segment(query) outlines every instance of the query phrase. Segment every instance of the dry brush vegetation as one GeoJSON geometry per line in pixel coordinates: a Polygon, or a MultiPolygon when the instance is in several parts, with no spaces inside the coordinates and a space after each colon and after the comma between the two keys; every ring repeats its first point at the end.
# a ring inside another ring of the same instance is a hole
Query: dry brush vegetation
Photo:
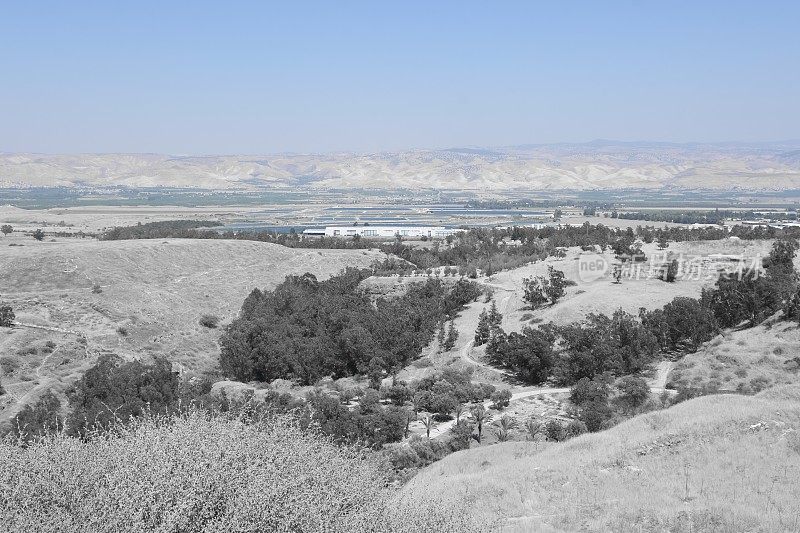
{"type": "Polygon", "coordinates": [[[6,532],[48,531],[53,532],[250,532],[273,531],[335,532],[384,531],[462,531],[473,522],[465,508],[443,507],[432,501],[424,505],[407,506],[390,504],[394,491],[388,483],[382,463],[363,448],[338,445],[316,432],[304,429],[290,414],[253,420],[192,410],[173,417],[151,417],[84,440],[58,433],[24,447],[8,441],[0,445],[0,519],[6,532]]]}

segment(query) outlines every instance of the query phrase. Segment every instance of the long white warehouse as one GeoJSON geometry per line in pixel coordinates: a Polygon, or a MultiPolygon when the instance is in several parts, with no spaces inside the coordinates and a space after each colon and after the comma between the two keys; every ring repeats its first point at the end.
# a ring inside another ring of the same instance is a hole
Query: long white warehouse
{"type": "Polygon", "coordinates": [[[442,238],[455,233],[460,230],[442,227],[414,226],[381,226],[360,225],[356,226],[327,226],[324,228],[312,228],[304,230],[303,234],[310,235],[321,235],[333,237],[352,237],[356,235],[367,238],[371,237],[376,238],[393,238],[397,236],[406,237],[417,237],[442,238]]]}

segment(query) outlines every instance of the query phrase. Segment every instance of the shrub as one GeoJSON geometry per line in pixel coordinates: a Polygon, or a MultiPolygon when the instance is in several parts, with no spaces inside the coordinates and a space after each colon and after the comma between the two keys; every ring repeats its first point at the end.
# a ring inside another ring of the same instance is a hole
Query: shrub
{"type": "Polygon", "coordinates": [[[612,418],[613,412],[607,402],[595,400],[582,406],[580,419],[585,425],[588,431],[593,432],[599,431],[604,428],[606,422],[612,418]]]}
{"type": "Polygon", "coordinates": [[[545,435],[547,440],[556,442],[565,440],[566,436],[566,431],[564,425],[559,421],[554,419],[550,419],[545,425],[545,435]]]}
{"type": "Polygon", "coordinates": [[[565,429],[565,439],[576,437],[587,432],[588,430],[586,424],[579,420],[573,420],[568,423],[565,429]]]}
{"type": "Polygon", "coordinates": [[[0,486],[0,499],[3,503],[4,530],[11,532],[36,531],[166,531],[198,532],[213,531],[390,531],[387,484],[379,461],[358,447],[339,447],[315,432],[304,430],[294,418],[282,416],[256,423],[193,411],[175,418],[155,417],[103,438],[89,437],[85,442],[59,434],[23,449],[0,443],[0,467],[5,481],[0,486]]]}
{"type": "Polygon", "coordinates": [[[764,376],[759,376],[750,380],[749,386],[755,394],[765,389],[771,385],[771,380],[764,376]]]}
{"type": "Polygon", "coordinates": [[[509,389],[496,390],[491,396],[492,406],[495,409],[503,409],[509,406],[510,401],[512,394],[509,389]]]}
{"type": "Polygon", "coordinates": [[[0,305],[0,327],[12,327],[15,319],[15,315],[12,308],[7,305],[0,305]]]}
{"type": "Polygon", "coordinates": [[[206,314],[201,317],[199,322],[201,326],[211,329],[217,328],[220,320],[216,315],[206,314]]]}
{"type": "Polygon", "coordinates": [[[650,393],[650,389],[647,383],[643,378],[636,376],[624,376],[619,381],[616,387],[619,393],[617,400],[626,407],[632,410],[637,408],[644,404],[649,397],[650,393]]]}
{"type": "Polygon", "coordinates": [[[575,405],[579,407],[585,404],[598,401],[603,402],[607,401],[610,393],[606,379],[595,378],[591,380],[587,378],[582,378],[570,389],[570,401],[575,405]]]}
{"type": "Polygon", "coordinates": [[[102,287],[98,284],[94,284],[92,288],[92,293],[97,294],[99,294],[103,292],[103,291],[102,287]]]}
{"type": "Polygon", "coordinates": [[[5,374],[10,374],[14,372],[20,365],[18,360],[10,356],[2,356],[0,359],[0,369],[2,369],[5,374]]]}

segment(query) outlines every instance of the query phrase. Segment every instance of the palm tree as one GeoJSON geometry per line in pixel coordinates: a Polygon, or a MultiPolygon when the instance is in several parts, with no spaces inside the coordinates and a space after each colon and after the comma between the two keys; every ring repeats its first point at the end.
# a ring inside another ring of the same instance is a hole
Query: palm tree
{"type": "Polygon", "coordinates": [[[409,432],[409,426],[412,421],[416,420],[417,414],[416,416],[416,411],[412,408],[404,407],[406,415],[406,422],[404,434],[404,438],[408,438],[409,432]]]}
{"type": "Polygon", "coordinates": [[[481,443],[482,431],[484,423],[489,423],[493,416],[486,409],[483,404],[476,404],[471,411],[471,417],[474,423],[477,424],[478,434],[477,440],[479,444],[481,443]]]}
{"type": "Polygon", "coordinates": [[[435,424],[435,422],[432,414],[428,413],[422,413],[419,418],[419,419],[423,424],[426,429],[426,435],[429,440],[430,438],[430,433],[435,424]]]}
{"type": "Polygon", "coordinates": [[[509,440],[510,434],[510,430],[517,427],[517,420],[511,417],[505,413],[501,418],[494,422],[495,427],[496,425],[495,433],[498,439],[498,441],[503,442],[509,440]]]}
{"type": "Polygon", "coordinates": [[[455,411],[456,419],[456,424],[460,421],[460,416],[464,413],[465,409],[465,408],[464,404],[459,403],[456,407],[454,413],[455,411]]]}
{"type": "Polygon", "coordinates": [[[525,422],[525,428],[531,440],[534,441],[536,440],[536,436],[541,432],[542,424],[534,417],[532,417],[525,422]]]}

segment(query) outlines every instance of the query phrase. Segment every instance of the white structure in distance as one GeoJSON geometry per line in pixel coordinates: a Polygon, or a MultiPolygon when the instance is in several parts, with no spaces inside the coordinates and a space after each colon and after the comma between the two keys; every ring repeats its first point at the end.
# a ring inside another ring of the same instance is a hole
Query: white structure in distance
{"type": "Polygon", "coordinates": [[[358,236],[366,238],[393,238],[397,236],[403,237],[416,238],[424,237],[431,238],[443,238],[456,233],[461,230],[453,228],[447,228],[439,226],[407,226],[359,225],[357,226],[327,226],[324,228],[310,228],[303,231],[303,235],[334,237],[353,237],[358,236]]]}

